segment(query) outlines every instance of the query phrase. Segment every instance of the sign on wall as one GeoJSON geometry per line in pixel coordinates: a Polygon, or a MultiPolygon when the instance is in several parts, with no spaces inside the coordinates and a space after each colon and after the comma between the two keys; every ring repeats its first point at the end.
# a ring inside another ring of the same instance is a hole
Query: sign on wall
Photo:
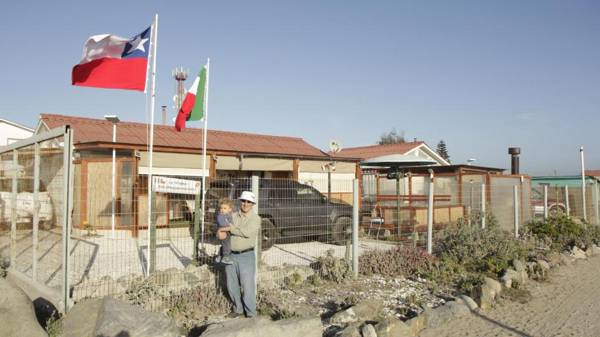
{"type": "Polygon", "coordinates": [[[153,176],[152,187],[154,191],[159,192],[165,193],[184,194],[190,194],[194,195],[200,193],[201,183],[200,181],[188,180],[168,177],[158,176],[153,176]]]}

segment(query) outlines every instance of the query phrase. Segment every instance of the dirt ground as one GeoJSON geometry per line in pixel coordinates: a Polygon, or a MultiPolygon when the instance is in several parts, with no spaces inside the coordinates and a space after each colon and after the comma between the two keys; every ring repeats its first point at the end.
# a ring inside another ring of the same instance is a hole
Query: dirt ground
{"type": "Polygon", "coordinates": [[[528,287],[533,299],[524,304],[512,301],[502,300],[492,309],[482,313],[475,313],[467,317],[454,320],[438,328],[425,330],[418,336],[425,337],[482,336],[526,336],[537,337],[564,336],[591,337],[600,336],[600,257],[596,256],[586,260],[579,260],[571,266],[562,266],[552,272],[548,281],[540,283],[536,282],[529,282],[528,287]]]}

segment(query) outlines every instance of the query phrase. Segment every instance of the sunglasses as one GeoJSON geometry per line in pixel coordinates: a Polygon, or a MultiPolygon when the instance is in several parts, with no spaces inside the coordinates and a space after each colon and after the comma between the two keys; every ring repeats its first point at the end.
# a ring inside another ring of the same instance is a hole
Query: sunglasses
{"type": "Polygon", "coordinates": [[[240,200],[240,203],[245,204],[254,204],[250,201],[244,200],[240,200]]]}

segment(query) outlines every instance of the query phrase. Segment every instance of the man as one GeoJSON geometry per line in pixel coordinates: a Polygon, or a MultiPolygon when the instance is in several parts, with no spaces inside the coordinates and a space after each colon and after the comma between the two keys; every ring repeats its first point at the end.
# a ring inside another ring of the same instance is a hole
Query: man
{"type": "Polygon", "coordinates": [[[261,222],[261,218],[251,210],[256,203],[256,197],[251,191],[243,191],[239,198],[240,202],[240,210],[234,213],[232,217],[232,225],[227,227],[222,227],[218,229],[217,236],[220,239],[226,237],[226,232],[230,232],[231,248],[232,252],[231,256],[232,264],[225,266],[227,289],[231,300],[234,306],[234,311],[228,317],[233,318],[241,316],[245,313],[246,317],[256,317],[256,258],[255,249],[259,235],[261,222]]]}

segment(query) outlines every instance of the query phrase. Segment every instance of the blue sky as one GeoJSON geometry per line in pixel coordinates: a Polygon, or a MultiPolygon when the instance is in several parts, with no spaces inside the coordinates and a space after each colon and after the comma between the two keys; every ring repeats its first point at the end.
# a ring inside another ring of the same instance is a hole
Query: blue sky
{"type": "Polygon", "coordinates": [[[77,115],[100,118],[106,114],[117,114],[124,120],[145,122],[145,96],[139,92],[76,87],[70,86],[70,69],[79,61],[84,41],[93,34],[111,33],[130,38],[149,26],[155,12],[159,14],[157,73],[157,106],[168,104],[170,117],[175,84],[170,71],[180,65],[195,74],[210,56],[209,128],[299,137],[324,150],[329,140],[336,139],[345,147],[374,144],[381,134],[394,128],[405,133],[407,139],[419,138],[433,147],[443,138],[453,162],[460,164],[473,157],[479,165],[509,168],[508,146],[522,147],[521,171],[531,174],[575,174],[579,170],[579,146],[586,148],[586,167],[600,169],[600,43],[600,1],[160,1],[22,1],[3,2],[0,6],[0,117],[33,126],[41,112],[77,115]]]}

